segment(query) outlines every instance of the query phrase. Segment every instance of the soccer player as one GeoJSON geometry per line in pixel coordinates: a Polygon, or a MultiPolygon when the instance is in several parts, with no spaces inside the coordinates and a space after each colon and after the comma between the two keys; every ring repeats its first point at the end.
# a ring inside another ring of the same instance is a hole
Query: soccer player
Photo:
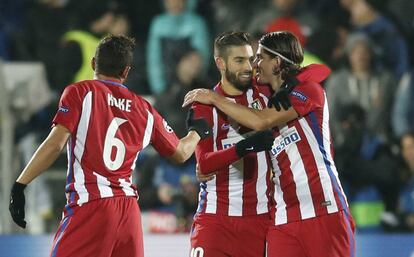
{"type": "MultiPolygon", "coordinates": [[[[270,150],[273,139],[271,131],[259,132],[246,139],[244,139],[252,130],[242,126],[213,106],[194,103],[193,108],[195,117],[204,117],[212,127],[213,136],[200,142],[195,151],[200,174],[216,173],[213,179],[200,184],[199,205],[196,213],[191,235],[191,257],[260,257],[265,255],[266,235],[271,220],[269,215],[270,179],[270,160],[265,150],[270,150]]],[[[214,56],[216,65],[221,74],[221,79],[214,89],[217,94],[231,101],[250,108],[261,109],[267,105],[267,99],[257,86],[252,84],[252,71],[253,51],[246,32],[226,32],[216,37],[214,45],[214,56]]]]}
{"type": "Polygon", "coordinates": [[[329,112],[325,93],[320,83],[329,73],[311,67],[301,70],[300,65],[303,59],[303,51],[296,37],[288,32],[273,32],[265,35],[260,39],[256,62],[259,83],[270,84],[276,94],[276,99],[271,99],[270,102],[279,102],[281,94],[277,94],[288,88],[289,105],[286,110],[277,111],[273,107],[262,110],[256,110],[239,105],[212,91],[199,89],[188,93],[185,98],[184,106],[194,101],[206,104],[211,104],[241,124],[256,130],[274,128],[275,139],[271,153],[273,168],[275,173],[273,179],[275,186],[274,198],[276,206],[272,213],[274,221],[267,235],[268,257],[312,257],[355,256],[354,224],[338,176],[333,159],[333,151],[329,128],[329,112]],[[294,87],[286,87],[283,82],[296,74],[299,84],[294,87]]]}
{"type": "Polygon", "coordinates": [[[34,179],[49,167],[59,155],[65,144],[67,144],[68,164],[66,187],[67,204],[64,209],[62,219],[55,235],[51,252],[51,256],[63,257],[68,256],[87,257],[91,256],[104,257],[143,257],[143,243],[140,212],[137,202],[137,191],[131,180],[131,176],[138,154],[150,143],[161,155],[170,157],[173,161],[184,162],[192,155],[199,140],[212,133],[205,120],[195,119],[190,115],[188,120],[189,130],[187,136],[179,140],[169,125],[147,101],[131,92],[123,84],[131,68],[135,43],[133,39],[123,36],[108,36],[99,43],[91,63],[96,79],[77,82],[66,87],[60,100],[59,108],[53,122],[53,127],[49,135],[40,146],[13,186],[9,209],[13,219],[19,226],[25,228],[24,211],[25,199],[23,189],[34,179]]]}

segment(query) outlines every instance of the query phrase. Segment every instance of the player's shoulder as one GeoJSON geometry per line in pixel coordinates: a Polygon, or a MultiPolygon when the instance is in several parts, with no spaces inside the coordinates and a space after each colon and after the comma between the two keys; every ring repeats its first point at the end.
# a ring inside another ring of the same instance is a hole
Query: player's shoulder
{"type": "Polygon", "coordinates": [[[322,86],[318,83],[311,81],[304,81],[306,82],[302,82],[293,89],[291,93],[291,96],[298,98],[300,101],[305,102],[309,100],[317,101],[318,102],[324,98],[324,90],[322,86]]]}

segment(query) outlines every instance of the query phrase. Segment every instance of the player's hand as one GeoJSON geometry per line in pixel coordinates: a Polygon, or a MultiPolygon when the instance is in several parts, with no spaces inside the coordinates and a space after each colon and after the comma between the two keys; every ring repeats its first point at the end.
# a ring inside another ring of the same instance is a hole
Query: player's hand
{"type": "Polygon", "coordinates": [[[16,182],[15,182],[12,188],[11,193],[9,206],[9,210],[13,219],[16,224],[23,228],[26,228],[26,221],[24,220],[25,216],[25,199],[24,190],[26,186],[26,185],[16,182]]]}
{"type": "Polygon", "coordinates": [[[212,135],[212,133],[211,128],[206,120],[202,118],[196,119],[194,119],[194,109],[190,108],[187,114],[186,122],[187,130],[189,131],[193,130],[197,132],[197,133],[200,137],[202,139],[206,138],[212,135]]]}
{"type": "Polygon", "coordinates": [[[182,107],[184,107],[194,102],[198,102],[203,104],[212,105],[216,94],[214,91],[207,89],[195,89],[190,91],[185,95],[182,107]]]}
{"type": "Polygon", "coordinates": [[[211,173],[207,174],[202,174],[200,171],[198,163],[196,166],[196,175],[197,181],[203,183],[201,182],[206,182],[214,179],[216,174],[216,172],[211,173]]]}
{"type": "Polygon", "coordinates": [[[235,145],[236,149],[236,151],[239,157],[243,157],[248,154],[254,152],[258,152],[271,150],[271,149],[273,145],[274,138],[271,131],[269,130],[263,130],[265,131],[261,131],[257,132],[251,136],[239,142],[235,145]]]}
{"type": "Polygon", "coordinates": [[[299,84],[299,81],[294,77],[288,77],[282,84],[280,88],[270,99],[268,103],[268,107],[270,108],[273,106],[275,107],[277,111],[281,111],[281,109],[287,110],[292,106],[289,98],[289,94],[292,92],[294,87],[299,84]]]}

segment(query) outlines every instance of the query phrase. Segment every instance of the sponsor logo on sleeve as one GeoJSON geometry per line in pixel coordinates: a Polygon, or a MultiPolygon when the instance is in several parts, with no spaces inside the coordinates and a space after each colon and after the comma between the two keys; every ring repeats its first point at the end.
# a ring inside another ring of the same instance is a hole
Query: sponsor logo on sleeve
{"type": "Polygon", "coordinates": [[[295,127],[292,127],[287,130],[282,133],[282,134],[275,138],[271,152],[272,155],[275,156],[279,155],[280,153],[286,149],[291,145],[300,141],[302,139],[301,138],[295,127]]]}
{"type": "Polygon", "coordinates": [[[163,119],[163,123],[165,130],[169,133],[173,133],[174,131],[173,130],[169,125],[165,119],[163,119]]]}
{"type": "Polygon", "coordinates": [[[60,106],[58,110],[58,112],[67,113],[69,112],[69,108],[64,106],[60,106]]]}
{"type": "Polygon", "coordinates": [[[307,100],[307,96],[305,96],[302,92],[296,91],[295,90],[291,92],[291,95],[297,98],[303,102],[305,102],[307,100]]]}

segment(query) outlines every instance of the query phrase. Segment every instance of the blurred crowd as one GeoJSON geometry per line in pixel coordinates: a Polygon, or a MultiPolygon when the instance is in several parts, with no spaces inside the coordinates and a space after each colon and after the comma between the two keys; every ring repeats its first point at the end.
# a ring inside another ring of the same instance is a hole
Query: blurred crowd
{"type": "MultiPolygon", "coordinates": [[[[212,41],[218,33],[230,30],[242,30],[250,33],[253,45],[265,32],[288,30],[296,35],[305,49],[304,65],[312,63],[325,63],[334,71],[324,85],[329,103],[332,135],[334,140],[335,157],[350,207],[360,231],[414,232],[414,100],[414,43],[414,1],[408,0],[199,0],[168,0],[146,1],[122,0],[1,0],[0,5],[0,59],[7,61],[41,61],[45,67],[48,84],[55,97],[47,107],[20,123],[16,132],[16,145],[35,130],[38,138],[44,137],[56,108],[58,98],[64,87],[72,82],[93,78],[89,63],[97,43],[107,33],[133,35],[137,43],[134,65],[126,84],[131,90],[152,100],[158,110],[181,137],[185,134],[185,111],[181,107],[183,97],[189,90],[200,87],[212,88],[219,79],[212,57],[212,41]]],[[[150,232],[169,232],[188,231],[192,216],[197,208],[198,188],[194,170],[196,160],[192,159],[183,165],[178,166],[156,156],[150,149],[141,154],[137,162],[136,182],[139,188],[141,209],[146,213],[150,232]]]]}

